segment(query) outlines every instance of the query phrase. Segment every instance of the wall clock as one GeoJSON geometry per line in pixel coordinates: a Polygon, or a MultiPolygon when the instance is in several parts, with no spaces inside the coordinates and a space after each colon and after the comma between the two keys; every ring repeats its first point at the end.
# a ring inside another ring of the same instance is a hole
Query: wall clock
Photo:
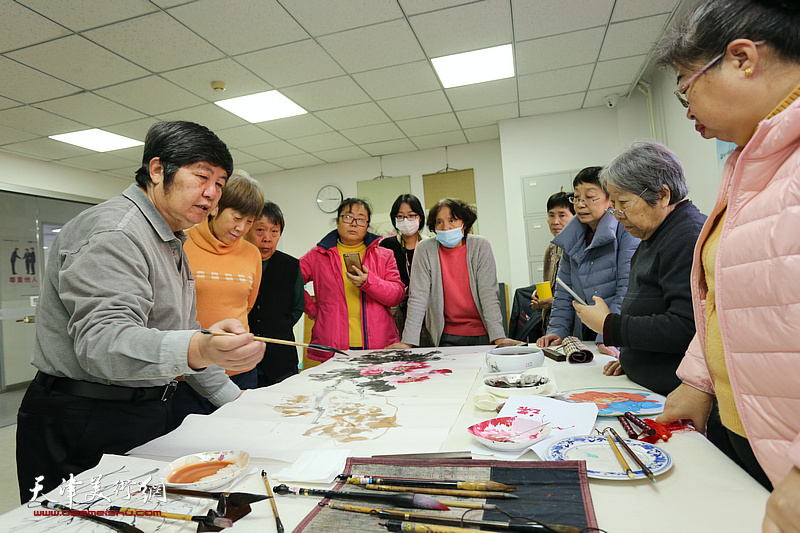
{"type": "Polygon", "coordinates": [[[336,212],[338,207],[343,199],[343,192],[337,187],[332,185],[328,185],[321,188],[318,193],[316,199],[317,206],[325,213],[332,213],[336,212]]]}

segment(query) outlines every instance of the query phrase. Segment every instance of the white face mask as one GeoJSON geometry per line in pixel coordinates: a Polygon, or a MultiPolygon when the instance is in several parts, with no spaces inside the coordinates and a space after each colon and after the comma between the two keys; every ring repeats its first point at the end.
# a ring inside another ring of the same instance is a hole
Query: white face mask
{"type": "Polygon", "coordinates": [[[397,228],[403,236],[411,236],[417,233],[419,229],[419,219],[415,220],[405,219],[401,221],[395,223],[397,228]]]}

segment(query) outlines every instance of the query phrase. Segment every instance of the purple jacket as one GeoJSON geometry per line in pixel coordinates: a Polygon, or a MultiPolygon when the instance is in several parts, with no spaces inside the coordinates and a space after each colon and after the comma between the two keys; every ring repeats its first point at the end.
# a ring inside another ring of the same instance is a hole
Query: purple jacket
{"type": "MultiPolygon", "coordinates": [[[[305,294],[305,313],[315,320],[311,338],[311,344],[322,344],[344,350],[349,349],[349,333],[348,312],[343,283],[350,283],[342,275],[341,259],[336,247],[338,236],[337,230],[333,230],[299,260],[304,282],[314,281],[315,297],[305,294]]],[[[361,299],[362,333],[364,341],[364,349],[381,349],[399,340],[390,308],[399,304],[405,295],[405,286],[401,280],[393,253],[388,249],[379,247],[380,237],[368,232],[365,239],[366,248],[362,262],[369,271],[367,280],[361,288],[361,299]]],[[[324,361],[331,357],[332,353],[309,349],[308,358],[324,361]]]]}

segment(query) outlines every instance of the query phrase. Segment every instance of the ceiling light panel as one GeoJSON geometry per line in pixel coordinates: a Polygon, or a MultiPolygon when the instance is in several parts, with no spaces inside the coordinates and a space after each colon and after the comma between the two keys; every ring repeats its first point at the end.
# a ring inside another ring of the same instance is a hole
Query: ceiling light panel
{"type": "Polygon", "coordinates": [[[449,88],[514,77],[514,69],[512,45],[508,44],[500,46],[431,59],[433,65],[444,87],[449,88]]]}
{"type": "Polygon", "coordinates": [[[273,90],[260,93],[214,102],[215,104],[252,123],[256,123],[305,114],[306,110],[299,106],[277,91],[273,90]]]}
{"type": "Polygon", "coordinates": [[[48,138],[99,152],[104,152],[143,145],[142,142],[119,135],[98,129],[90,129],[69,133],[49,136],[48,138]]]}

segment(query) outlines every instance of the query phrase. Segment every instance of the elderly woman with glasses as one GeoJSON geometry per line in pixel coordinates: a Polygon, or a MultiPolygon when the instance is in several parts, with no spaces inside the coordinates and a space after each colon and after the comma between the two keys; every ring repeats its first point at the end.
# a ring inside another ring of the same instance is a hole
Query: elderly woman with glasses
{"type": "Polygon", "coordinates": [[[725,164],[716,203],[698,238],[691,280],[697,333],[677,371],[682,383],[668,398],[661,422],[689,419],[702,431],[714,398],[718,400],[721,419],[733,446],[749,473],[767,487],[776,487],[767,504],[764,532],[800,531],[800,296],[800,137],[800,2],[787,0],[717,0],[703,3],[661,49],[658,62],[675,70],[681,99],[700,136],[732,142],[738,145],[725,164]]]}
{"type": "Polygon", "coordinates": [[[680,161],[665,145],[654,141],[635,143],[611,162],[599,175],[601,182],[608,191],[612,206],[607,209],[629,233],[642,241],[631,259],[628,289],[618,313],[611,312],[602,298],[594,296],[594,305],[573,304],[582,323],[594,331],[602,334],[606,343],[621,348],[619,360],[609,363],[603,371],[607,375],[626,373],[631,380],[661,394],[667,394],[681,384],[675,373],[695,332],[689,280],[695,243],[706,217],[685,197],[688,191],[680,161]]]}
{"type": "MultiPolygon", "coordinates": [[[[315,322],[312,330],[311,343],[322,344],[343,350],[352,349],[382,349],[399,340],[390,307],[398,305],[404,297],[405,289],[391,251],[379,246],[380,236],[367,232],[371,217],[371,207],[364,199],[348,198],[341,202],[337,211],[337,228],[329,233],[299,260],[304,283],[314,282],[314,298],[305,293],[305,311],[315,322]]],[[[308,358],[325,362],[333,353],[309,349],[308,358]]]]}
{"type": "MultiPolygon", "coordinates": [[[[627,289],[631,258],[639,243],[639,239],[627,232],[607,210],[611,205],[607,192],[599,181],[600,167],[587,167],[580,171],[573,180],[574,194],[570,199],[575,209],[575,215],[566,226],[551,242],[564,249],[557,276],[587,302],[595,296],[606,299],[611,310],[618,311],[627,289]]],[[[564,337],[575,335],[583,340],[596,341],[601,352],[618,356],[616,348],[606,344],[602,335],[595,332],[581,322],[572,305],[573,297],[558,285],[555,292],[550,321],[545,335],[536,341],[541,347],[561,344],[564,337]]]]}

